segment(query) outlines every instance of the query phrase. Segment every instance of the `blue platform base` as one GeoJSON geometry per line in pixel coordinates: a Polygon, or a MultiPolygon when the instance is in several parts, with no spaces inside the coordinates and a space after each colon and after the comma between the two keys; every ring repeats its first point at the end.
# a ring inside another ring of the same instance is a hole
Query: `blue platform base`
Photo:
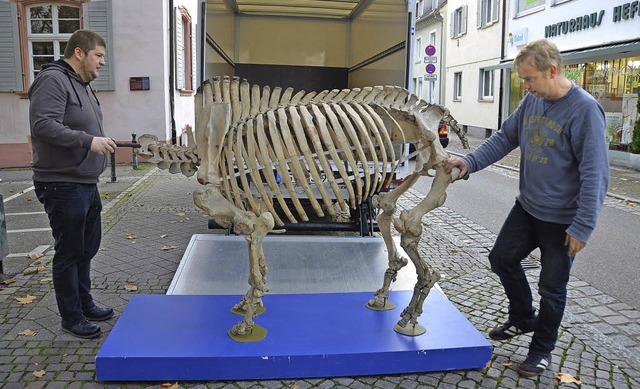
{"type": "Polygon", "coordinates": [[[138,295],[133,297],[96,356],[96,378],[103,381],[158,381],[278,379],[373,375],[483,368],[491,358],[491,345],[446,298],[440,291],[434,288],[426,300],[420,323],[428,329],[425,334],[415,337],[400,335],[393,330],[402,310],[409,302],[411,291],[394,291],[389,298],[397,307],[389,311],[373,311],[363,305],[373,296],[372,292],[309,294],[269,294],[263,299],[268,310],[255,320],[269,332],[264,340],[253,343],[236,343],[227,334],[228,329],[241,318],[228,310],[242,297],[231,295],[138,295]]]}

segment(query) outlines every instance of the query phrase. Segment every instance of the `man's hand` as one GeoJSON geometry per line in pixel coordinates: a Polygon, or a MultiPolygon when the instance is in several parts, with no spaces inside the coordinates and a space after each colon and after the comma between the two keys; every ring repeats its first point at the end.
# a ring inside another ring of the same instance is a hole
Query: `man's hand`
{"type": "Polygon", "coordinates": [[[444,169],[447,174],[451,172],[454,167],[460,168],[460,173],[459,178],[463,178],[467,175],[468,169],[467,165],[462,158],[456,157],[449,157],[444,160],[444,169]]]}
{"type": "Polygon", "coordinates": [[[565,246],[568,246],[568,255],[570,256],[574,256],[581,250],[586,246],[586,243],[572,236],[567,234],[565,240],[565,246]]]}
{"type": "Polygon", "coordinates": [[[102,137],[94,137],[91,143],[90,149],[94,152],[101,155],[112,153],[116,150],[117,146],[112,138],[102,137]]]}

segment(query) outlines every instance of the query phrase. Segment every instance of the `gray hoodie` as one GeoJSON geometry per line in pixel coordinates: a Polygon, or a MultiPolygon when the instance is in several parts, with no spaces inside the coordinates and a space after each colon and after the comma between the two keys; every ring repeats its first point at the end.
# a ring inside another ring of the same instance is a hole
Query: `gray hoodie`
{"type": "Polygon", "coordinates": [[[100,155],[89,150],[94,136],[103,137],[102,114],[99,103],[89,84],[84,82],[81,78],[65,60],[58,60],[49,64],[44,65],[29,89],[30,109],[30,120],[33,156],[33,180],[41,182],[60,182],[97,183],[99,175],[106,169],[108,155],[100,155]]]}

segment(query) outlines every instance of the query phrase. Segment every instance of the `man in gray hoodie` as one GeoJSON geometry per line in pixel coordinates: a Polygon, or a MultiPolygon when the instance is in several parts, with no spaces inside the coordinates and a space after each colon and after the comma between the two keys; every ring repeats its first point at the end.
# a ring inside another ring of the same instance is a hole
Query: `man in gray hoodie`
{"type": "Polygon", "coordinates": [[[64,58],[42,66],[29,90],[33,162],[32,166],[35,192],[47,213],[55,242],[55,251],[52,268],[54,289],[64,331],[81,338],[94,338],[101,334],[100,327],[88,321],[107,320],[113,316],[113,309],[97,307],[91,295],[90,264],[99,248],[101,240],[101,214],[102,206],[97,186],[99,175],[106,169],[108,155],[117,148],[113,139],[104,136],[100,104],[89,83],[98,77],[100,68],[105,64],[105,40],[97,34],[87,30],[78,30],[70,37],[64,54],[64,58]]]}

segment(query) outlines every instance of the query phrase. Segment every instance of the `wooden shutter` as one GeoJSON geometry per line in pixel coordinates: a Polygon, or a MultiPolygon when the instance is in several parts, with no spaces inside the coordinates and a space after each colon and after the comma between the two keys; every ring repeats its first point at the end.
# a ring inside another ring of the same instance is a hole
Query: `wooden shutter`
{"type": "Polygon", "coordinates": [[[175,63],[176,88],[179,90],[185,90],[184,67],[184,58],[183,54],[184,48],[184,35],[182,18],[182,14],[179,8],[177,6],[174,10],[175,41],[175,57],[176,65],[175,63]]]}
{"type": "Polygon", "coordinates": [[[101,68],[99,77],[91,83],[92,87],[96,90],[115,90],[114,63],[113,55],[114,47],[112,28],[112,9],[111,0],[96,0],[83,4],[83,28],[97,33],[104,39],[107,45],[106,50],[106,65],[101,68]]]}
{"type": "Polygon", "coordinates": [[[498,22],[499,20],[499,9],[500,1],[498,0],[493,0],[492,9],[492,17],[491,22],[498,22]]]}
{"type": "Polygon", "coordinates": [[[16,4],[8,2],[0,2],[0,92],[23,91],[21,56],[18,31],[18,23],[17,8],[16,4]]]}

